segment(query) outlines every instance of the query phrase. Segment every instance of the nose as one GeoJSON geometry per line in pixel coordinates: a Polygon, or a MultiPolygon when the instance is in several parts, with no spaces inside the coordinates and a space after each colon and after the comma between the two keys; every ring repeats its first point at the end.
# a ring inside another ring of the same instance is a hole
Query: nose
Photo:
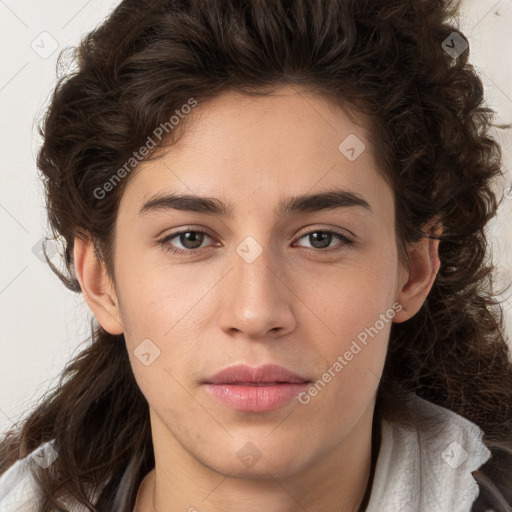
{"type": "Polygon", "coordinates": [[[281,336],[295,329],[296,319],[293,309],[293,299],[294,295],[284,263],[279,260],[279,256],[266,245],[260,244],[253,240],[247,245],[241,244],[234,253],[230,261],[232,269],[223,281],[223,287],[220,291],[223,298],[219,318],[222,329],[228,334],[241,333],[244,337],[252,339],[264,339],[270,336],[281,336]]]}

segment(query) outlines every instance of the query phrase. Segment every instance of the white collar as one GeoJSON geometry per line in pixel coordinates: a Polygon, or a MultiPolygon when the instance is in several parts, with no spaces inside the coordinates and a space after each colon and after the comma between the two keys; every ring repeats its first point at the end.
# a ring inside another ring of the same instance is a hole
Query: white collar
{"type": "Polygon", "coordinates": [[[431,417],[436,417],[438,428],[434,433],[418,422],[414,428],[408,428],[397,423],[381,419],[381,442],[370,499],[366,512],[470,512],[473,503],[478,496],[478,485],[471,474],[490,458],[491,453],[481,440],[482,430],[475,424],[452,411],[429,402],[411,393],[408,406],[413,414],[418,411],[431,417]]]}

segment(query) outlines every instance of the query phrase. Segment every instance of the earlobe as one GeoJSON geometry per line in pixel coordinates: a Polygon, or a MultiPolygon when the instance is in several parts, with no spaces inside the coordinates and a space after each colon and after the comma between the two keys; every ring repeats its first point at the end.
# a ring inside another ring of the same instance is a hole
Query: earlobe
{"type": "Polygon", "coordinates": [[[73,254],[74,258],[75,272],[85,298],[90,308],[100,325],[108,332],[115,335],[123,333],[124,329],[120,316],[118,300],[113,286],[107,274],[104,263],[100,261],[95,251],[94,245],[89,239],[85,240],[77,236],[75,237],[73,254]]]}
{"type": "MultiPolygon", "coordinates": [[[[408,251],[410,262],[409,271],[404,273],[405,277],[399,285],[399,292],[397,298],[397,302],[401,304],[403,308],[394,318],[395,323],[399,323],[407,320],[416,314],[422,307],[432,287],[440,267],[439,250],[439,240],[427,238],[422,238],[421,240],[409,246],[408,251]]],[[[444,229],[441,227],[434,228],[429,224],[430,229],[427,227],[425,231],[432,235],[440,235],[444,229]]]]}

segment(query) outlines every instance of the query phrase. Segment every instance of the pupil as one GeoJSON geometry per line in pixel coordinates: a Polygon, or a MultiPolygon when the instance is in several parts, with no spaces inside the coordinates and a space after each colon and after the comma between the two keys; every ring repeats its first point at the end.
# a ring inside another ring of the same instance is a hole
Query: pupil
{"type": "Polygon", "coordinates": [[[180,237],[180,241],[185,248],[191,249],[195,249],[200,247],[202,243],[204,235],[203,233],[195,232],[185,232],[180,237]]]}
{"type": "Polygon", "coordinates": [[[318,248],[324,248],[329,246],[330,244],[331,239],[332,235],[330,233],[322,232],[317,232],[310,234],[310,242],[313,247],[318,248]],[[319,241],[317,240],[313,240],[312,242],[312,238],[315,239],[322,238],[324,241],[320,243],[320,247],[316,246],[315,243],[319,241]]]}

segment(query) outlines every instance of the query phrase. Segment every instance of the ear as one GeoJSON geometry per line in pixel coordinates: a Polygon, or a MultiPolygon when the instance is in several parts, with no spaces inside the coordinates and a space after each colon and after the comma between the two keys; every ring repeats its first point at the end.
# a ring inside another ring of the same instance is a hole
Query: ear
{"type": "Polygon", "coordinates": [[[111,334],[116,335],[123,333],[124,329],[121,319],[119,308],[119,304],[114,287],[107,273],[105,265],[98,257],[95,250],[94,244],[90,240],[90,236],[85,240],[75,235],[73,258],[74,257],[75,272],[85,298],[96,319],[105,330],[111,334]]]}
{"type": "MultiPolygon", "coordinates": [[[[422,238],[421,240],[408,246],[407,250],[410,260],[410,266],[409,270],[402,267],[402,271],[400,273],[397,300],[402,306],[402,310],[395,315],[393,321],[397,323],[404,322],[413,316],[420,310],[426,299],[432,287],[440,267],[440,261],[438,252],[439,240],[432,240],[428,238],[422,238]]],[[[439,235],[443,232],[443,228],[436,218],[423,229],[426,236],[431,235],[439,235]]]]}

